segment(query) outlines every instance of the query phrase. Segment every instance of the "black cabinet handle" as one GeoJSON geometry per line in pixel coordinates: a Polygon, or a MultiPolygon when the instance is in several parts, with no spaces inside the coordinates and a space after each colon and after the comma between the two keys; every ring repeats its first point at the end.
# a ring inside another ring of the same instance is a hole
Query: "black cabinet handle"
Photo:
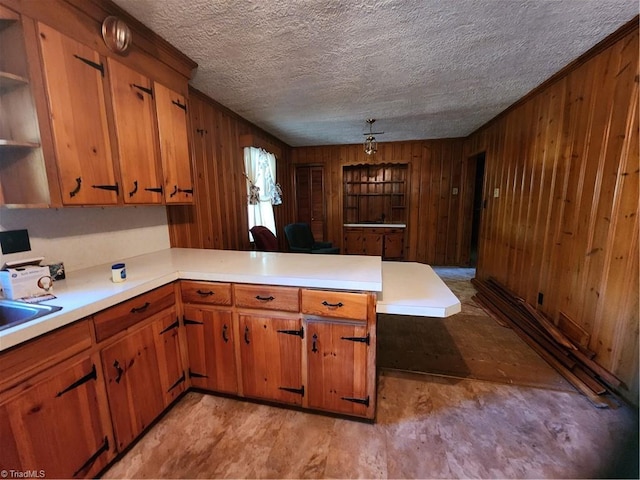
{"type": "Polygon", "coordinates": [[[174,185],[174,190],[170,193],[170,197],[171,197],[175,196],[178,192],[178,186],[176,185],[174,185]]]}
{"type": "Polygon", "coordinates": [[[138,184],[137,180],[133,182],[134,184],[134,188],[133,190],[129,192],[129,197],[133,197],[137,192],[138,190],[138,184]]]}
{"type": "Polygon", "coordinates": [[[117,371],[117,375],[115,379],[115,382],[119,384],[121,380],[121,378],[124,372],[122,368],[117,360],[115,360],[113,364],[113,366],[116,370],[117,371]]]}
{"type": "Polygon", "coordinates": [[[72,198],[78,194],[81,188],[82,181],[81,177],[78,177],[75,179],[76,183],[76,188],[70,192],[69,193],[72,198]]]}
{"type": "Polygon", "coordinates": [[[316,346],[317,338],[317,334],[314,334],[312,338],[313,338],[312,345],[312,352],[316,353],[317,351],[318,353],[317,344],[316,346]]]}
{"type": "Polygon", "coordinates": [[[250,344],[249,334],[249,330],[248,326],[245,326],[244,335],[244,340],[246,344],[250,344]]]}
{"type": "Polygon", "coordinates": [[[341,302],[340,302],[333,304],[326,301],[323,301],[322,304],[323,305],[330,308],[338,308],[343,307],[343,303],[341,302]]]}
{"type": "Polygon", "coordinates": [[[263,297],[257,294],[255,298],[260,301],[263,301],[267,302],[275,300],[275,297],[271,296],[267,297],[263,297]]]}
{"type": "Polygon", "coordinates": [[[130,311],[130,313],[139,313],[143,312],[151,305],[149,302],[145,302],[145,304],[139,307],[133,307],[130,311]]]}
{"type": "MultiPolygon", "coordinates": [[[[222,330],[222,338],[225,343],[226,343],[229,341],[228,332],[228,326],[225,324],[224,323],[222,330]]],[[[245,334],[246,336],[246,333],[245,334]]]]}
{"type": "Polygon", "coordinates": [[[211,296],[215,294],[215,292],[211,291],[204,291],[199,289],[195,292],[201,296],[205,297],[207,296],[211,296]]]}

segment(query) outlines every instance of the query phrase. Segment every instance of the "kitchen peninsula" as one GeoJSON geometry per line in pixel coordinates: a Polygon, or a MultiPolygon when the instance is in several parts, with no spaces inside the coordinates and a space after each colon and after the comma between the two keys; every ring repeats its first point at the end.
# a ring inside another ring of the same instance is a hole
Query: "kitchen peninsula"
{"type": "Polygon", "coordinates": [[[376,407],[376,312],[446,317],[460,311],[460,303],[428,265],[381,261],[380,257],[253,252],[173,248],[126,259],[127,281],[113,284],[109,264],[71,272],[66,279],[55,283],[51,303],[63,309],[35,321],[0,330],[0,428],[27,430],[14,437],[19,445],[0,454],[1,464],[28,468],[18,451],[27,451],[50,472],[62,476],[94,476],[135,440],[188,388],[373,420],[376,407]],[[52,449],[39,446],[42,429],[56,429],[72,429],[73,449],[63,444],[52,449]],[[90,418],[91,429],[69,426],[78,412],[90,418]],[[23,418],[28,411],[29,425],[19,427],[10,420],[23,418]]]}

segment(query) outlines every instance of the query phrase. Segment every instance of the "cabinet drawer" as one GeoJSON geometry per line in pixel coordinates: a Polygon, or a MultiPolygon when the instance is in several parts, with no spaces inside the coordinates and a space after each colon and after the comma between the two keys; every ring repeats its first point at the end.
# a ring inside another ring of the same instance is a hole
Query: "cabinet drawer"
{"type": "Polygon", "coordinates": [[[301,297],[302,299],[302,314],[349,319],[367,321],[367,304],[368,298],[367,294],[359,293],[341,292],[303,289],[301,297]]]}
{"type": "Polygon", "coordinates": [[[92,342],[89,321],[81,320],[70,325],[43,335],[23,344],[19,345],[0,353],[0,391],[22,379],[33,375],[44,369],[52,366],[78,353],[91,347],[92,342]]]}
{"type": "Polygon", "coordinates": [[[196,303],[222,305],[231,305],[231,285],[227,283],[188,281],[181,281],[181,295],[184,303],[196,303]]]}
{"type": "Polygon", "coordinates": [[[299,289],[290,287],[283,287],[264,285],[250,285],[234,284],[235,304],[238,307],[277,310],[295,312],[299,312],[299,289]]]}
{"type": "Polygon", "coordinates": [[[169,284],[121,303],[98,313],[94,315],[94,321],[97,341],[100,342],[133,325],[175,304],[175,297],[173,284],[169,284]]]}

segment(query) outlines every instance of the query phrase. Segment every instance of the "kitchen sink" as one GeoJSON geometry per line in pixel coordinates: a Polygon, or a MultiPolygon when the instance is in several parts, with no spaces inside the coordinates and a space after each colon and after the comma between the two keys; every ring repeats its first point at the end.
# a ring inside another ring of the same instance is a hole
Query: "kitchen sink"
{"type": "Polygon", "coordinates": [[[62,307],[30,303],[5,299],[0,299],[0,330],[12,327],[16,325],[31,321],[62,309],[62,307]]]}

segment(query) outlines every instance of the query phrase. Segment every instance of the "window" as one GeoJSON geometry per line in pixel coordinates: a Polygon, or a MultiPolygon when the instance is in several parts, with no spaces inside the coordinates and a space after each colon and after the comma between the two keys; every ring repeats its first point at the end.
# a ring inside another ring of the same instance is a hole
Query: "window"
{"type": "MultiPolygon", "coordinates": [[[[245,147],[244,151],[245,173],[247,180],[248,212],[248,228],[258,225],[263,225],[276,234],[275,220],[273,206],[281,204],[281,193],[279,185],[275,183],[276,173],[276,160],[275,155],[265,150],[253,147],[245,147]]],[[[248,237],[253,241],[250,232],[248,237]]]]}

